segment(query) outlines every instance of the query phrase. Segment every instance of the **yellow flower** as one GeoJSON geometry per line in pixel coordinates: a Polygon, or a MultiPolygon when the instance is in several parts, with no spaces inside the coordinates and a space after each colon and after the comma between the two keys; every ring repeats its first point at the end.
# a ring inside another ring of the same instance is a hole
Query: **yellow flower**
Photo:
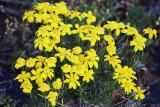
{"type": "Polygon", "coordinates": [[[53,49],[52,41],[51,38],[47,37],[43,38],[43,39],[42,43],[45,49],[45,51],[51,52],[53,49]]]}
{"type": "Polygon", "coordinates": [[[134,51],[137,52],[138,50],[141,51],[145,48],[145,44],[147,40],[147,39],[143,37],[140,35],[136,35],[132,41],[130,42],[130,46],[134,46],[134,51]]]}
{"type": "Polygon", "coordinates": [[[86,61],[85,61],[89,66],[91,69],[94,65],[96,69],[97,67],[98,69],[98,65],[99,57],[97,55],[95,50],[93,49],[91,49],[85,52],[87,54],[86,59],[86,61]]]}
{"type": "Polygon", "coordinates": [[[86,81],[88,84],[89,81],[94,79],[93,75],[94,73],[92,69],[88,71],[85,71],[84,74],[83,81],[86,81]]]}
{"type": "Polygon", "coordinates": [[[97,70],[98,66],[98,62],[93,59],[92,61],[91,58],[89,62],[88,60],[87,62],[90,68],[93,68],[93,65],[97,70]]]}
{"type": "Polygon", "coordinates": [[[25,59],[21,58],[18,58],[15,65],[15,68],[18,69],[24,66],[25,64],[25,59]]]}
{"type": "Polygon", "coordinates": [[[41,37],[39,37],[35,39],[34,42],[34,47],[40,49],[38,50],[43,50],[43,38],[41,37]]]}
{"type": "Polygon", "coordinates": [[[59,89],[57,90],[61,89],[62,85],[62,80],[59,78],[57,78],[56,81],[53,82],[52,85],[54,89],[59,89]]]}
{"type": "MultiPolygon", "coordinates": [[[[88,71],[88,64],[86,63],[82,64],[80,64],[76,66],[76,70],[74,72],[80,76],[84,76],[84,72],[87,71],[88,71]]],[[[72,70],[72,72],[73,72],[73,71],[72,70]]]]}
{"type": "Polygon", "coordinates": [[[20,88],[23,88],[23,92],[26,93],[31,93],[33,87],[30,81],[28,80],[24,81],[21,85],[20,88]]]}
{"type": "Polygon", "coordinates": [[[31,80],[35,80],[37,84],[39,84],[43,82],[43,78],[42,75],[43,69],[41,68],[36,69],[38,70],[32,70],[31,72],[33,76],[32,75],[31,80]]]}
{"type": "Polygon", "coordinates": [[[100,41],[100,37],[99,34],[104,34],[104,28],[100,27],[100,26],[86,25],[79,26],[77,23],[75,26],[77,29],[76,30],[72,30],[73,35],[74,34],[79,33],[79,35],[82,40],[82,41],[87,40],[91,42],[91,46],[94,46],[97,41],[100,41]]]}
{"type": "Polygon", "coordinates": [[[72,53],[77,55],[81,53],[82,53],[82,51],[81,47],[77,46],[72,49],[72,53]]]}
{"type": "Polygon", "coordinates": [[[77,17],[80,21],[82,20],[81,13],[77,11],[71,11],[70,18],[72,19],[77,17]]]}
{"type": "Polygon", "coordinates": [[[84,55],[83,54],[79,54],[78,57],[79,57],[79,61],[82,63],[84,63],[86,59],[84,55]]]}
{"type": "Polygon", "coordinates": [[[56,10],[55,12],[58,16],[58,14],[69,15],[67,14],[69,10],[68,9],[65,2],[58,2],[60,3],[55,3],[56,6],[56,10]]]}
{"type": "Polygon", "coordinates": [[[78,80],[79,80],[79,76],[76,74],[71,73],[69,74],[71,75],[67,74],[64,76],[68,79],[65,79],[64,83],[69,83],[69,89],[74,88],[72,89],[76,89],[78,85],[79,87],[80,85],[80,84],[78,80]]]}
{"type": "Polygon", "coordinates": [[[53,57],[49,57],[49,58],[45,60],[45,66],[52,67],[56,67],[57,58],[53,57]]]}
{"type": "Polygon", "coordinates": [[[42,23],[40,22],[45,21],[49,19],[50,17],[51,16],[47,13],[39,14],[41,13],[36,13],[35,12],[34,17],[37,23],[42,23]]]}
{"type": "MultiPolygon", "coordinates": [[[[85,52],[91,59],[94,55],[94,57],[97,56],[95,49],[91,49],[85,52]]],[[[99,60],[98,56],[96,59],[97,60],[99,60]]]]}
{"type": "Polygon", "coordinates": [[[60,23],[61,27],[60,25],[59,29],[61,32],[62,37],[63,36],[67,34],[69,34],[70,36],[71,32],[71,28],[74,27],[70,24],[68,24],[60,23]]]}
{"type": "Polygon", "coordinates": [[[105,55],[105,60],[110,62],[108,63],[114,67],[112,68],[114,68],[121,63],[121,59],[120,61],[119,56],[115,55],[116,56],[105,55]]]}
{"type": "Polygon", "coordinates": [[[83,25],[81,26],[80,27],[78,23],[76,24],[75,25],[76,30],[72,30],[73,35],[74,34],[79,33],[81,38],[81,40],[84,36],[83,31],[84,33],[83,25]]]}
{"type": "Polygon", "coordinates": [[[67,64],[66,64],[61,67],[61,68],[64,73],[66,73],[70,72],[72,68],[71,69],[71,65],[67,64]]]}
{"type": "Polygon", "coordinates": [[[111,31],[116,30],[115,32],[116,36],[119,36],[121,32],[121,30],[125,28],[125,26],[122,22],[120,23],[113,21],[107,21],[107,24],[104,25],[104,28],[110,29],[111,31]]]}
{"type": "Polygon", "coordinates": [[[94,33],[99,34],[105,34],[105,32],[104,28],[100,26],[96,26],[93,31],[94,33]]]}
{"type": "Polygon", "coordinates": [[[38,84],[38,90],[42,92],[46,92],[50,90],[51,89],[49,85],[48,84],[43,82],[43,83],[38,84]]]}
{"type": "Polygon", "coordinates": [[[44,23],[50,23],[51,28],[53,29],[54,27],[55,29],[53,30],[59,30],[57,29],[56,28],[60,28],[59,27],[59,23],[63,22],[62,21],[62,19],[57,15],[53,14],[49,14],[50,17],[48,18],[50,19],[44,20],[44,23]]]}
{"type": "Polygon", "coordinates": [[[46,98],[47,98],[49,102],[50,102],[52,106],[55,106],[56,104],[56,100],[58,96],[58,93],[56,92],[50,91],[46,98]]]}
{"type": "Polygon", "coordinates": [[[119,64],[118,63],[117,67],[114,68],[114,72],[113,79],[115,79],[119,82],[117,83],[121,83],[121,79],[124,77],[123,74],[123,69],[121,65],[119,64]]]}
{"type": "Polygon", "coordinates": [[[114,44],[114,40],[112,36],[110,35],[104,35],[104,40],[108,42],[109,46],[111,44],[114,44]]]}
{"type": "Polygon", "coordinates": [[[67,57],[69,57],[70,53],[71,54],[70,50],[71,51],[70,49],[66,50],[66,48],[62,48],[58,47],[57,50],[59,53],[55,54],[55,57],[59,57],[61,62],[67,57]]]}
{"type": "Polygon", "coordinates": [[[112,56],[112,55],[116,54],[116,47],[114,42],[110,43],[106,48],[106,52],[107,50],[108,54],[112,56]]]}
{"type": "Polygon", "coordinates": [[[120,30],[122,31],[120,32],[124,33],[129,36],[132,35],[138,35],[139,33],[136,28],[128,26],[127,25],[127,29],[120,30]]]}
{"type": "Polygon", "coordinates": [[[124,74],[122,74],[125,78],[130,79],[135,79],[136,80],[137,79],[135,75],[136,73],[137,72],[133,71],[134,70],[128,67],[129,66],[124,66],[123,68],[123,72],[122,73],[124,74]]]}
{"type": "Polygon", "coordinates": [[[95,33],[96,28],[95,27],[94,25],[84,25],[80,26],[83,28],[83,33],[88,34],[95,33]]]}
{"type": "Polygon", "coordinates": [[[134,75],[136,74],[135,71],[134,71],[130,68],[127,66],[123,67],[120,65],[118,65],[117,68],[113,69],[115,70],[114,74],[113,79],[117,79],[118,81],[118,83],[122,83],[124,78],[130,80],[137,80],[136,76],[134,75]]]}
{"type": "Polygon", "coordinates": [[[56,42],[57,38],[52,38],[52,39],[48,37],[43,37],[45,38],[42,37],[38,37],[38,38],[34,40],[34,44],[35,48],[38,48],[40,50],[46,49],[44,50],[50,52],[54,49],[52,48],[55,48],[55,43],[56,45],[55,40],[56,42]]]}
{"type": "Polygon", "coordinates": [[[47,25],[43,26],[39,27],[39,28],[36,32],[36,36],[39,37],[44,37],[42,38],[47,37],[49,36],[49,31],[52,31],[53,29],[50,25],[47,25]]]}
{"type": "Polygon", "coordinates": [[[129,94],[130,93],[135,89],[135,85],[136,85],[133,81],[125,79],[124,79],[121,85],[122,88],[124,88],[125,93],[129,94]]]}
{"type": "Polygon", "coordinates": [[[27,71],[22,71],[21,74],[18,75],[15,79],[16,79],[20,82],[22,82],[30,79],[31,75],[32,74],[25,72],[27,71]]]}
{"type": "Polygon", "coordinates": [[[89,35],[85,35],[87,36],[82,39],[85,40],[89,40],[91,42],[91,46],[94,46],[97,41],[100,41],[100,37],[96,34],[87,34],[89,35]]]}
{"type": "Polygon", "coordinates": [[[156,39],[157,37],[157,31],[155,29],[149,28],[147,28],[142,31],[146,34],[149,34],[149,38],[152,39],[154,35],[156,39]]]}
{"type": "Polygon", "coordinates": [[[53,71],[54,73],[53,69],[50,69],[50,68],[46,66],[47,67],[44,67],[42,74],[43,79],[46,80],[49,76],[49,79],[52,79],[54,76],[53,71]]]}
{"type": "Polygon", "coordinates": [[[136,92],[135,96],[135,100],[141,99],[142,101],[145,97],[144,94],[145,90],[143,90],[139,87],[137,87],[136,90],[133,90],[136,92]]]}
{"type": "Polygon", "coordinates": [[[89,12],[84,14],[85,16],[86,18],[87,16],[87,24],[90,24],[96,21],[96,17],[94,15],[93,17],[92,11],[87,11],[89,12]]]}
{"type": "Polygon", "coordinates": [[[67,59],[71,62],[75,64],[77,64],[81,61],[79,61],[79,57],[76,55],[71,54],[69,55],[68,55],[67,59]]]}
{"type": "Polygon", "coordinates": [[[47,12],[50,5],[48,2],[43,2],[45,3],[38,3],[34,6],[34,10],[36,10],[42,13],[46,13],[47,12]]]}
{"type": "Polygon", "coordinates": [[[78,69],[76,65],[72,65],[72,69],[71,69],[70,73],[73,73],[78,71],[78,69]]]}
{"type": "Polygon", "coordinates": [[[49,33],[49,34],[51,37],[51,41],[52,41],[54,45],[53,46],[57,44],[58,43],[60,43],[60,34],[61,34],[59,30],[54,30],[49,33]]]}
{"type": "Polygon", "coordinates": [[[46,59],[46,58],[42,56],[38,56],[36,57],[37,59],[36,66],[34,67],[38,68],[41,68],[46,59]]]}
{"type": "Polygon", "coordinates": [[[36,58],[30,58],[26,60],[26,66],[30,68],[34,67],[37,60],[36,58]]]}
{"type": "Polygon", "coordinates": [[[29,12],[25,12],[23,18],[23,20],[26,20],[27,19],[29,23],[30,21],[30,23],[34,22],[34,11],[27,11],[29,12]]]}

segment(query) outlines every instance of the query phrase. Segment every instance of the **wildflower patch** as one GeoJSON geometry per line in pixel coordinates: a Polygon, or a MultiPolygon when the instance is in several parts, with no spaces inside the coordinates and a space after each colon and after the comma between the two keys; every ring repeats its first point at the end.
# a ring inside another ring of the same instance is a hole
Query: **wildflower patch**
{"type": "MultiPolygon", "coordinates": [[[[48,94],[44,97],[50,102],[52,106],[55,106],[60,91],[65,85],[70,89],[77,89],[83,83],[87,84],[91,81],[94,81],[95,70],[99,68],[99,61],[101,61],[96,51],[95,47],[97,43],[101,40],[105,41],[107,45],[105,48],[106,50],[103,60],[107,61],[113,69],[113,79],[118,82],[122,90],[127,94],[134,94],[136,100],[140,99],[144,99],[144,94],[145,90],[141,89],[142,88],[136,86],[135,82],[137,79],[135,75],[136,73],[132,68],[125,65],[123,66],[120,56],[117,53],[117,49],[115,39],[123,35],[128,36],[131,40],[130,45],[133,49],[135,53],[143,51],[147,42],[147,38],[140,34],[138,30],[134,27],[125,24],[121,22],[111,21],[107,21],[105,25],[102,26],[93,24],[96,20],[96,18],[91,11],[85,12],[74,11],[68,9],[65,2],[51,4],[47,2],[42,3],[37,3],[31,11],[27,11],[24,13],[23,20],[26,20],[30,23],[36,23],[40,25],[38,29],[35,33],[36,36],[34,40],[34,48],[46,52],[51,53],[50,56],[41,56],[31,57],[26,59],[21,57],[17,59],[15,66],[16,69],[22,69],[22,72],[15,79],[21,83],[21,87],[25,93],[31,93],[34,86],[37,87],[37,91],[48,94]],[[80,41],[80,44],[71,48],[67,48],[63,46],[62,40],[68,37],[69,35],[74,37],[78,36],[77,40],[80,41]],[[86,40],[89,44],[89,48],[84,48],[81,42],[86,42],[86,40]],[[75,19],[78,20],[76,23],[71,22],[75,19]],[[57,66],[60,66],[60,70],[56,70],[57,66]],[[61,66],[57,65],[61,62],[61,66]],[[58,73],[61,75],[56,75],[58,73]]],[[[157,32],[155,29],[147,28],[143,30],[145,34],[149,35],[149,39],[156,38],[157,36],[157,32]]]]}

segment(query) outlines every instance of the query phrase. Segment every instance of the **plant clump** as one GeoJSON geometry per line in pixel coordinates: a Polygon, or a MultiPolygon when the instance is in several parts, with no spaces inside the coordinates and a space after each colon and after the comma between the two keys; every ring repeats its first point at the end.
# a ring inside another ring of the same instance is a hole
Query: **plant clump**
{"type": "MultiPolygon", "coordinates": [[[[22,69],[22,72],[15,79],[21,83],[21,87],[25,93],[32,93],[32,89],[37,90],[41,93],[47,93],[47,95],[43,97],[50,102],[52,106],[56,106],[56,101],[59,95],[60,90],[64,88],[71,89],[77,89],[83,83],[87,84],[91,81],[94,81],[94,76],[96,71],[99,67],[100,57],[98,56],[95,48],[97,43],[101,40],[105,41],[107,45],[105,48],[106,52],[103,59],[108,62],[113,69],[113,78],[120,86],[123,91],[127,94],[134,94],[136,100],[140,99],[144,99],[144,94],[145,90],[141,89],[142,88],[136,86],[135,81],[137,80],[136,73],[132,68],[126,65],[122,65],[121,57],[117,53],[117,49],[115,39],[119,37],[123,34],[131,39],[130,45],[133,49],[135,53],[143,51],[147,42],[147,38],[140,34],[138,30],[134,27],[125,24],[121,22],[111,21],[107,21],[105,25],[102,26],[93,24],[96,20],[96,18],[91,11],[85,12],[81,12],[73,10],[69,10],[65,2],[51,4],[47,2],[42,3],[37,3],[33,8],[33,10],[27,11],[24,13],[23,20],[27,20],[28,22],[33,24],[37,23],[39,26],[38,30],[35,32],[34,47],[39,50],[43,51],[50,54],[46,56],[39,55],[39,56],[27,58],[23,58],[21,57],[17,59],[15,66],[16,69],[22,69]],[[77,41],[79,41],[78,45],[66,47],[64,40],[72,36],[75,37],[77,41]],[[89,43],[89,47],[85,48],[83,44],[84,42],[89,43]]],[[[157,31],[151,28],[147,28],[143,30],[144,34],[148,34],[150,39],[157,36],[157,31]]]]}

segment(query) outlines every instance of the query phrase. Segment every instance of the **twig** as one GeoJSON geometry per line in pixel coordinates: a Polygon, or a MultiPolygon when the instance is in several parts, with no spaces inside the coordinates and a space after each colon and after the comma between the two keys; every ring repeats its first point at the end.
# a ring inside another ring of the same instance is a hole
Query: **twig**
{"type": "MultiPolygon", "coordinates": [[[[125,99],[122,101],[112,106],[113,107],[117,106],[122,103],[129,99],[131,97],[127,97],[129,98],[125,99]]],[[[148,92],[144,95],[146,96],[149,92],[148,92]]],[[[133,97],[135,95],[130,96],[133,97]]],[[[146,91],[148,91],[147,89],[146,91]]]]}
{"type": "Polygon", "coordinates": [[[118,103],[113,105],[112,107],[113,107],[117,106],[121,104],[129,99],[129,97],[126,99],[125,99],[118,103]]]}
{"type": "Polygon", "coordinates": [[[60,103],[56,102],[58,104],[63,107],[69,107],[60,103]]]}

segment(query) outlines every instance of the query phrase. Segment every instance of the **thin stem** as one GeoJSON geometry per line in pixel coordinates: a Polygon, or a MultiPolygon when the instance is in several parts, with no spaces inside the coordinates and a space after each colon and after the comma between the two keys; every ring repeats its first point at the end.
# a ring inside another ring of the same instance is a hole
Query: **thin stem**
{"type": "Polygon", "coordinates": [[[56,102],[57,104],[63,107],[69,107],[60,103],[56,102]]]}
{"type": "Polygon", "coordinates": [[[115,104],[111,107],[116,107],[117,106],[130,99],[130,97],[133,97],[133,95],[129,97],[116,104],[115,104]]]}
{"type": "MultiPolygon", "coordinates": [[[[45,107],[46,107],[47,102],[45,97],[45,107]]],[[[46,93],[44,93],[45,95],[46,97],[46,93]]]]}
{"type": "MultiPolygon", "coordinates": [[[[34,100],[33,95],[34,94],[30,93],[31,99],[32,104],[34,104],[34,100]]],[[[33,107],[34,107],[34,106],[33,105],[33,107]]]]}

